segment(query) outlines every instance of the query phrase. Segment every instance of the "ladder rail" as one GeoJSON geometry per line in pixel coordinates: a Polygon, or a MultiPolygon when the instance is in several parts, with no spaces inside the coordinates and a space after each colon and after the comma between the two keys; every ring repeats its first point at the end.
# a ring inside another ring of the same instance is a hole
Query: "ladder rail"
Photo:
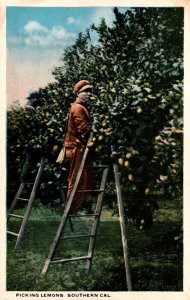
{"type": "MultiPolygon", "coordinates": [[[[61,186],[60,184],[60,192],[61,198],[64,203],[64,208],[66,205],[66,199],[65,194],[63,188],[62,184],[61,186]]],[[[74,232],[73,224],[70,215],[68,219],[70,227],[72,232],[74,232]]]]}
{"type": "Polygon", "coordinates": [[[29,201],[24,215],[24,218],[19,231],[19,235],[17,241],[16,240],[15,250],[18,250],[20,246],[21,241],[23,236],[26,225],[31,211],[31,208],[33,204],[36,194],[40,181],[41,177],[44,167],[45,162],[45,158],[42,158],[40,163],[40,167],[39,167],[32,191],[30,195],[29,201]]]}
{"type": "Polygon", "coordinates": [[[42,157],[40,162],[40,166],[37,173],[34,183],[26,183],[22,182],[19,187],[19,188],[7,213],[7,224],[8,222],[10,217],[13,217],[22,219],[21,225],[18,233],[7,230],[7,234],[13,235],[13,236],[17,237],[15,248],[15,250],[19,250],[20,245],[24,232],[29,216],[34,199],[40,182],[42,172],[44,167],[45,159],[46,158],[42,157]],[[13,213],[16,207],[18,200],[23,200],[21,201],[27,202],[27,206],[23,215],[18,215],[13,213]],[[23,198],[21,196],[25,187],[26,184],[26,186],[31,185],[33,185],[29,199],[23,198]]]}
{"type": "Polygon", "coordinates": [[[91,232],[91,236],[88,249],[88,255],[90,258],[91,259],[87,259],[85,267],[86,274],[87,273],[89,272],[91,268],[93,255],[94,253],[95,245],[97,234],[100,218],[102,207],[103,198],[105,190],[106,183],[108,174],[108,168],[106,168],[103,172],[102,180],[101,183],[100,190],[103,190],[99,193],[98,198],[95,213],[97,215],[93,224],[91,232]]]}

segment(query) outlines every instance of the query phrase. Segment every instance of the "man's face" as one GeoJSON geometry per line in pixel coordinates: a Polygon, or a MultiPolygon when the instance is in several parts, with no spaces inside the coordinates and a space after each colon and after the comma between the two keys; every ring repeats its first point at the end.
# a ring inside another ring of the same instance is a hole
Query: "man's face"
{"type": "Polygon", "coordinates": [[[88,101],[90,97],[91,93],[91,90],[89,89],[87,89],[81,92],[78,93],[80,94],[78,94],[80,98],[84,101],[88,101]]]}

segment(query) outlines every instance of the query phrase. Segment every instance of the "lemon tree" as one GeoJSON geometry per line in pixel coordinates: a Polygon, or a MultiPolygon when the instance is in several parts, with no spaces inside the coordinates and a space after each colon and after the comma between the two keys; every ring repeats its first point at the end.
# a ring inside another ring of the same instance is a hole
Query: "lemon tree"
{"type": "MultiPolygon", "coordinates": [[[[126,194],[131,211],[138,214],[140,207],[144,207],[158,195],[163,195],[167,197],[176,197],[182,195],[182,168],[183,102],[183,8],[136,8],[127,10],[122,14],[116,7],[114,10],[115,18],[112,25],[107,25],[103,18],[99,26],[92,25],[86,32],[80,34],[75,43],[64,51],[62,59],[63,63],[62,67],[56,67],[53,71],[55,82],[47,85],[45,89],[39,89],[39,98],[41,102],[41,106],[38,111],[36,124],[40,124],[41,132],[32,134],[35,144],[47,155],[49,162],[46,168],[46,182],[51,188],[55,179],[60,179],[60,166],[55,166],[55,159],[61,146],[65,131],[67,115],[71,104],[74,100],[72,89],[74,83],[81,79],[87,79],[93,84],[94,88],[89,107],[92,119],[94,136],[89,145],[102,161],[111,159],[110,147],[113,146],[120,167],[123,189],[126,194]],[[96,34],[96,41],[92,40],[96,34]]],[[[18,119],[23,117],[21,109],[9,112],[8,134],[9,154],[9,163],[10,169],[15,163],[19,165],[19,157],[27,141],[27,133],[24,126],[20,126],[18,119]]]]}

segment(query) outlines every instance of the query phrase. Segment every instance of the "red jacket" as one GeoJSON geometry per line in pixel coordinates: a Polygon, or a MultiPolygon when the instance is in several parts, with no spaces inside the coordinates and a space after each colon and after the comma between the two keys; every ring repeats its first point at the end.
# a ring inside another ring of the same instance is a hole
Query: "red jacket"
{"type": "Polygon", "coordinates": [[[64,146],[67,148],[73,148],[78,147],[78,148],[86,146],[87,141],[89,136],[91,126],[90,125],[90,118],[89,113],[83,100],[79,98],[77,98],[75,102],[73,104],[70,111],[69,116],[67,133],[65,139],[64,146]]]}

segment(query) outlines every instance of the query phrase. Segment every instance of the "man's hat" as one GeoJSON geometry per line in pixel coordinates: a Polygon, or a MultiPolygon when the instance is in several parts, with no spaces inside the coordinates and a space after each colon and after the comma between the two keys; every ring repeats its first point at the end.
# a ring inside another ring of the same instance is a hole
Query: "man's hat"
{"type": "Polygon", "coordinates": [[[87,89],[92,89],[92,87],[89,82],[90,81],[84,80],[80,80],[80,81],[76,83],[73,89],[73,93],[76,94],[79,92],[81,92],[87,89]]]}

